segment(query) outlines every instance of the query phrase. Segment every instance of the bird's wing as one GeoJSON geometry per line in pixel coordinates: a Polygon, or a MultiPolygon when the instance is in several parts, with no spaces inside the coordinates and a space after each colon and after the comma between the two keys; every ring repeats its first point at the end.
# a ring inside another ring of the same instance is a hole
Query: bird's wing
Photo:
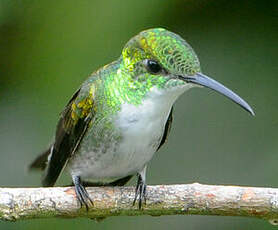
{"type": "Polygon", "coordinates": [[[161,148],[164,143],[166,142],[170,132],[173,118],[172,116],[173,112],[173,107],[172,107],[168,117],[167,121],[165,125],[164,132],[160,143],[158,149],[157,147],[157,151],[161,148]]]}
{"type": "Polygon", "coordinates": [[[66,165],[71,156],[75,153],[91,122],[94,115],[94,91],[93,93],[94,86],[92,82],[92,85],[87,87],[87,86],[77,90],[70,100],[61,114],[61,116],[57,126],[54,144],[51,147],[51,153],[46,172],[45,176],[42,182],[43,186],[53,186],[66,165]]]}

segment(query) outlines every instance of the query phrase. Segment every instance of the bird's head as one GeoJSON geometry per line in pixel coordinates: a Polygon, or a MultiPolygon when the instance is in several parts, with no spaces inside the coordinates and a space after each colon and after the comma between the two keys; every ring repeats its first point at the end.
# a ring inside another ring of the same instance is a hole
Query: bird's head
{"type": "Polygon", "coordinates": [[[224,95],[242,107],[254,116],[252,108],[241,98],[236,94],[218,82],[201,73],[200,63],[197,56],[192,48],[185,40],[178,35],[162,28],[156,28],[143,31],[128,41],[122,52],[122,57],[124,69],[128,74],[133,82],[135,87],[143,87],[147,90],[153,89],[154,87],[167,90],[184,92],[183,89],[189,88],[195,86],[203,86],[214,90],[224,95]]]}

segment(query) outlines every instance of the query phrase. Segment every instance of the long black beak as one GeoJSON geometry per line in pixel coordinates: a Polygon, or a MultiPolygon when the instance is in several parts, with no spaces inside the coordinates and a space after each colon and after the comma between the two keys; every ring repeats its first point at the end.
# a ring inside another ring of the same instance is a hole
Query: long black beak
{"type": "Polygon", "coordinates": [[[213,90],[214,90],[227,97],[239,105],[244,109],[254,116],[255,114],[251,107],[249,106],[247,102],[246,102],[240,97],[232,91],[223,85],[209,77],[201,73],[197,73],[196,75],[190,76],[179,76],[179,80],[180,79],[187,82],[192,83],[199,85],[204,86],[213,90]]]}

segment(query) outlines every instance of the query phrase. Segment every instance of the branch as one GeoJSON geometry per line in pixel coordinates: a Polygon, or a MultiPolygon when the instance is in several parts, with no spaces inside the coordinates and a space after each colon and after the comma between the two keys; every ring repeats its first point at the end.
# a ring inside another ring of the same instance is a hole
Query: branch
{"type": "Polygon", "coordinates": [[[255,217],[268,220],[272,224],[278,224],[278,189],[274,188],[265,188],[230,186],[224,186],[204,185],[196,183],[184,185],[169,185],[147,186],[147,201],[142,210],[138,210],[138,205],[132,206],[134,195],[134,187],[88,187],[87,190],[95,204],[87,213],[85,208],[80,209],[80,205],[77,201],[74,189],[73,187],[33,188],[0,188],[0,220],[12,221],[37,218],[70,217],[86,217],[98,220],[106,217],[119,215],[123,216],[148,215],[154,216],[167,215],[206,215],[255,217]]]}

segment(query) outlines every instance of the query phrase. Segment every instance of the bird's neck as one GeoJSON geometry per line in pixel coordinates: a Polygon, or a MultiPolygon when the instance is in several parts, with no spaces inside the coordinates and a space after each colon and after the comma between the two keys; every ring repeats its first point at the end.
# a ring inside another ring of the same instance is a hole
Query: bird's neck
{"type": "Polygon", "coordinates": [[[114,70],[108,75],[105,78],[104,84],[106,89],[107,95],[116,105],[120,104],[127,103],[135,105],[140,105],[145,98],[146,98],[150,91],[154,88],[163,89],[167,81],[167,79],[163,76],[150,75],[149,73],[139,72],[135,69],[130,71],[130,68],[127,68],[123,61],[122,57],[121,57],[109,67],[114,70]]]}
{"type": "Polygon", "coordinates": [[[159,103],[167,102],[167,106],[171,107],[177,98],[186,90],[191,87],[184,85],[173,87],[168,87],[169,81],[163,76],[152,75],[144,73],[137,73],[134,71],[127,70],[123,62],[122,58],[121,56],[118,60],[105,66],[92,75],[92,79],[94,79],[94,83],[98,89],[98,107],[102,107],[101,111],[107,111],[107,113],[112,114],[120,110],[122,104],[130,104],[136,106],[140,106],[146,99],[156,101],[159,103]]]}

